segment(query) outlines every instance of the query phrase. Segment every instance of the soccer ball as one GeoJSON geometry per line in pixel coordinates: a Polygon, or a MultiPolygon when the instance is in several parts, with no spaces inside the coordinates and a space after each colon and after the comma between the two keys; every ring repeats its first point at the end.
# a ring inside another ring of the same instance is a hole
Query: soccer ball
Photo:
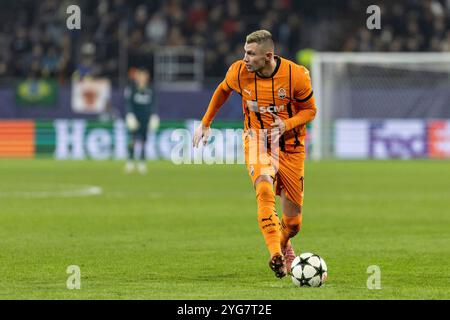
{"type": "Polygon", "coordinates": [[[292,263],[291,268],[291,277],[293,282],[296,286],[300,286],[319,287],[326,281],[327,277],[327,266],[324,260],[319,256],[315,254],[311,253],[304,253],[295,258],[292,263]]]}

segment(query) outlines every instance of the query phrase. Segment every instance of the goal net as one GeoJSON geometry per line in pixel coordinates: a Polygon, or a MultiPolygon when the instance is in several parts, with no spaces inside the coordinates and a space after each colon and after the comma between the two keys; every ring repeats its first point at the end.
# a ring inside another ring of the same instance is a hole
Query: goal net
{"type": "Polygon", "coordinates": [[[318,111],[311,133],[311,154],[313,159],[334,158],[405,158],[450,157],[450,53],[315,53],[311,70],[314,90],[318,111]]]}

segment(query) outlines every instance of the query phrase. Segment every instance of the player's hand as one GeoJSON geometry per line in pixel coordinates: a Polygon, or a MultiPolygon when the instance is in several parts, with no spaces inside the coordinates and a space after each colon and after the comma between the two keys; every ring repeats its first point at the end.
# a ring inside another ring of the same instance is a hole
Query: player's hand
{"type": "Polygon", "coordinates": [[[139,123],[135,116],[132,112],[128,112],[126,115],[126,124],[128,128],[130,131],[134,131],[138,129],[139,127],[139,123]]]}
{"type": "Polygon", "coordinates": [[[275,120],[271,125],[272,129],[278,129],[280,137],[285,131],[286,129],[286,126],[283,120],[275,114],[272,113],[273,116],[275,120]]]}
{"type": "Polygon", "coordinates": [[[206,145],[210,134],[210,127],[207,127],[202,124],[204,123],[200,123],[200,124],[197,128],[194,133],[193,142],[193,146],[197,148],[200,141],[201,140],[203,141],[203,145],[206,145]]]}
{"type": "Polygon", "coordinates": [[[156,114],[152,114],[149,119],[148,126],[151,132],[156,132],[158,129],[160,125],[160,119],[158,115],[156,114]]]}

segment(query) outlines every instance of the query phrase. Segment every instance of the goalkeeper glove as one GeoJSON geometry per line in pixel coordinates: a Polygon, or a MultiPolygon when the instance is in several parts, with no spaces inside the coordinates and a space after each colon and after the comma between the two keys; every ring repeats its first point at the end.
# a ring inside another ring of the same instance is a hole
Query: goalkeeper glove
{"type": "Polygon", "coordinates": [[[151,132],[154,132],[158,130],[160,123],[160,119],[158,115],[156,114],[152,114],[149,120],[149,121],[148,125],[151,132]]]}
{"type": "Polygon", "coordinates": [[[132,113],[130,112],[126,114],[126,123],[127,127],[130,131],[134,131],[138,129],[139,128],[139,124],[137,120],[135,115],[132,113]]]}

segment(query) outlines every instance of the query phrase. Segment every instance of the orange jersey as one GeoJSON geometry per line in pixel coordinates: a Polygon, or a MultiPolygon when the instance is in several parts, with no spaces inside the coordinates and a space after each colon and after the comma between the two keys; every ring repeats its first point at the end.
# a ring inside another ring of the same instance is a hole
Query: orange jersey
{"type": "Polygon", "coordinates": [[[242,60],[237,61],[230,66],[225,78],[216,91],[205,115],[202,121],[206,126],[210,126],[213,118],[230,93],[234,91],[242,96],[242,108],[244,116],[244,129],[270,129],[274,119],[274,113],[286,123],[286,131],[280,141],[280,147],[288,151],[296,151],[297,146],[304,146],[304,137],[306,133],[306,124],[314,118],[316,110],[309,72],[306,68],[286,59],[276,56],[276,67],[272,75],[268,77],[264,77],[254,72],[248,72],[242,60]],[[217,94],[219,98],[215,99],[217,94]]]}

